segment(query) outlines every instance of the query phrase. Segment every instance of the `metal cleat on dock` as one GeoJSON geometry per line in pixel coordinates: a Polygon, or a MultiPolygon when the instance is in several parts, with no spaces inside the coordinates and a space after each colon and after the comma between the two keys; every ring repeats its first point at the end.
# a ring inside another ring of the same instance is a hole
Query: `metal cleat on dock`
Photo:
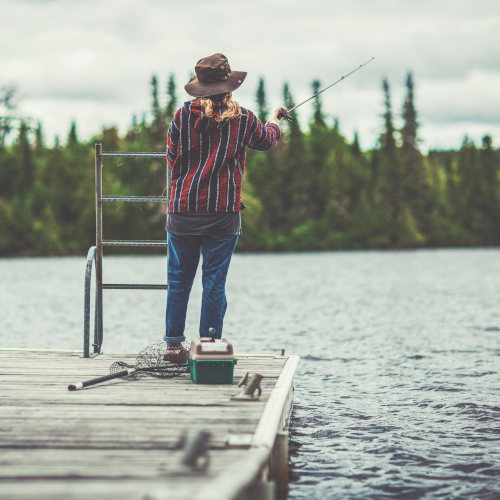
{"type": "Polygon", "coordinates": [[[260,383],[264,377],[259,374],[255,374],[249,379],[249,373],[248,371],[238,384],[238,388],[242,386],[245,388],[236,396],[231,397],[231,400],[255,401],[259,400],[262,393],[260,383]],[[253,395],[257,389],[257,396],[253,395]]]}
{"type": "MultiPolygon", "coordinates": [[[[197,477],[206,473],[209,467],[210,462],[209,445],[212,435],[210,432],[203,430],[195,431],[183,431],[175,447],[175,453],[176,457],[172,462],[162,463],[158,470],[163,475],[167,477],[179,477],[188,476],[197,477]]],[[[151,500],[165,497],[159,494],[160,491],[153,494],[151,492],[143,498],[151,500]]]]}
{"type": "Polygon", "coordinates": [[[181,465],[191,470],[204,471],[208,468],[210,460],[209,454],[208,452],[209,448],[208,444],[212,433],[202,430],[186,434],[184,437],[183,450],[181,461],[181,465]]]}

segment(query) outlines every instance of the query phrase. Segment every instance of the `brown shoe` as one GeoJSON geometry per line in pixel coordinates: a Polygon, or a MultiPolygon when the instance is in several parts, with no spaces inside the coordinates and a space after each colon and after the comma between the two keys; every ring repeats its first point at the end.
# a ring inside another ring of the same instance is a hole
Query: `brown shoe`
{"type": "Polygon", "coordinates": [[[179,349],[170,349],[166,351],[163,357],[164,361],[169,361],[177,363],[185,363],[187,359],[187,352],[186,348],[181,345],[180,344],[179,349]]]}

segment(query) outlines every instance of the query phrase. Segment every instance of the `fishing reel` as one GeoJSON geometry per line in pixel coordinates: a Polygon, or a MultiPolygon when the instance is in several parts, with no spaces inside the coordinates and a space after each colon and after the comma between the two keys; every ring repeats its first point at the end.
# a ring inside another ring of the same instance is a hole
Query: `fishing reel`
{"type": "Polygon", "coordinates": [[[292,121],[292,117],[288,114],[288,110],[286,108],[282,107],[280,108],[279,109],[278,118],[279,120],[283,119],[291,123],[292,121]]]}

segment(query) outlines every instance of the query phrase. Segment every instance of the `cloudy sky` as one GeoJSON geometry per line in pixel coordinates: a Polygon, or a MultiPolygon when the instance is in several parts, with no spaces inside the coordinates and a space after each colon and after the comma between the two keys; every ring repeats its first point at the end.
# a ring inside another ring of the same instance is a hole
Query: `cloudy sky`
{"type": "MultiPolygon", "coordinates": [[[[52,143],[55,133],[65,140],[72,120],[76,121],[79,135],[87,139],[104,125],[116,125],[124,132],[135,113],[139,117],[150,109],[150,78],[154,74],[158,75],[163,97],[168,74],[175,73],[181,100],[188,99],[183,89],[198,58],[218,52],[227,55],[232,68],[249,72],[246,82],[234,95],[244,107],[254,108],[254,97],[259,77],[265,77],[268,98],[273,108],[281,104],[283,82],[288,81],[296,103],[311,95],[310,81],[317,78],[326,86],[373,56],[373,62],[324,94],[325,111],[331,123],[338,116],[341,130],[349,139],[357,129],[363,148],[374,145],[381,129],[381,79],[387,76],[392,87],[394,113],[400,115],[406,72],[412,69],[416,83],[416,103],[420,118],[423,149],[458,147],[466,133],[478,142],[485,133],[492,134],[496,145],[500,145],[500,3],[496,0],[313,0],[128,0],[0,0],[0,86],[15,84],[19,88],[20,108],[25,115],[42,121],[47,141],[52,143]]],[[[301,121],[304,126],[311,115],[310,103],[301,108],[301,121]]]]}

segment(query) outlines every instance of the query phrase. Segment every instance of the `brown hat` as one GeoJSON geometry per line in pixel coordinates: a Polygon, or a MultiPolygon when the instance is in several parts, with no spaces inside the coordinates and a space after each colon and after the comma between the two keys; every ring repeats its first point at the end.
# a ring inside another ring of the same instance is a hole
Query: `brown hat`
{"type": "Polygon", "coordinates": [[[206,97],[233,91],[237,89],[242,84],[246,77],[247,73],[240,71],[231,71],[227,58],[222,54],[218,53],[211,56],[200,59],[195,67],[195,74],[191,79],[184,87],[187,93],[195,97],[206,97]]]}

